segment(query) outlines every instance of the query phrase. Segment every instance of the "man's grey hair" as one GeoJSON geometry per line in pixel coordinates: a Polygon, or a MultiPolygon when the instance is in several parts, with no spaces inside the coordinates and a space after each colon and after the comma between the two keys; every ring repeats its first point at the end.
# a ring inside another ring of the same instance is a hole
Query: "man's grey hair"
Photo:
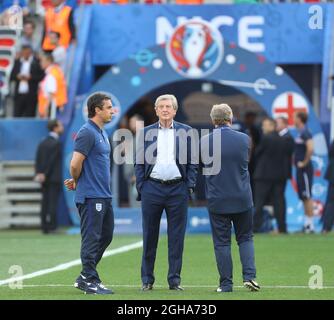
{"type": "Polygon", "coordinates": [[[213,105],[212,109],[210,113],[210,116],[212,120],[215,125],[221,125],[227,123],[232,123],[233,115],[232,109],[231,109],[229,105],[225,104],[220,104],[218,105],[213,105]]]}
{"type": "Polygon", "coordinates": [[[155,107],[157,107],[160,101],[165,100],[170,100],[172,101],[172,105],[175,111],[176,110],[177,112],[178,108],[178,104],[177,100],[175,96],[171,94],[165,94],[160,96],[156,99],[155,103],[155,107]]]}

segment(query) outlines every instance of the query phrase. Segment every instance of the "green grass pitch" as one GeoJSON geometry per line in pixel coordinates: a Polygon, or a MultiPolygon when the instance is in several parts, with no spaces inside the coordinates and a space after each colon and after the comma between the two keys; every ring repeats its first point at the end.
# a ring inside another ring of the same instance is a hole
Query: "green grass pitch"
{"type": "MultiPolygon", "coordinates": [[[[105,285],[109,286],[115,291],[114,295],[104,296],[86,295],[72,286],[80,271],[80,266],[76,266],[63,270],[24,280],[22,289],[13,289],[6,285],[0,285],[0,300],[11,299],[27,299],[31,300],[52,299],[70,300],[84,299],[102,300],[106,299],[119,300],[147,300],[151,299],[160,300],[176,299],[203,300],[222,300],[253,299],[257,300],[276,299],[334,299],[334,235],[312,235],[294,234],[281,236],[268,234],[254,236],[257,273],[257,280],[261,286],[261,292],[250,292],[242,287],[241,270],[237,245],[234,238],[232,248],[234,267],[234,292],[222,294],[214,292],[218,284],[218,275],[214,256],[212,240],[210,235],[186,235],[182,274],[182,285],[186,290],[182,292],[176,292],[168,290],[167,279],[167,239],[164,234],[160,238],[155,268],[156,280],[154,290],[147,292],[140,292],[140,266],[142,249],[139,248],[104,258],[98,266],[99,273],[105,285]],[[312,289],[308,286],[310,278],[314,275],[310,272],[310,267],[315,265],[320,266],[322,271],[323,289],[312,289]]],[[[0,231],[0,282],[13,276],[8,271],[13,264],[21,266],[24,274],[29,274],[41,270],[53,267],[79,258],[80,239],[79,235],[54,235],[44,236],[38,231],[0,231]]],[[[115,238],[108,250],[117,248],[140,241],[140,235],[125,236],[115,234],[115,238]]]]}

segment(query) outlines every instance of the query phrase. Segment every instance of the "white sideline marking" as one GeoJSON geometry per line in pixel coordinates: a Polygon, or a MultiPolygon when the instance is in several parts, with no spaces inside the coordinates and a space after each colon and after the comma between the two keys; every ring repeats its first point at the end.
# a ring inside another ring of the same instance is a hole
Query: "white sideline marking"
{"type": "MultiPolygon", "coordinates": [[[[261,284],[261,290],[262,288],[271,289],[307,289],[314,290],[310,288],[308,287],[310,286],[304,286],[290,285],[292,286],[284,285],[272,285],[262,286],[261,284]]],[[[65,284],[38,284],[34,285],[23,285],[23,287],[31,288],[36,287],[73,287],[73,285],[65,284]]],[[[116,284],[104,284],[108,287],[119,287],[132,288],[136,288],[140,289],[141,288],[140,284],[136,285],[122,284],[114,285],[116,284]]],[[[182,287],[187,288],[212,288],[216,289],[218,285],[182,285],[182,287]]],[[[166,288],[169,286],[165,285],[154,285],[155,288],[166,288]]],[[[334,289],[334,286],[324,286],[320,289],[334,289]]],[[[234,286],[234,288],[244,288],[244,286],[234,286]]]]}
{"type": "MultiPolygon", "coordinates": [[[[74,266],[81,265],[81,259],[77,259],[72,261],[58,265],[54,267],[40,270],[35,272],[18,277],[6,279],[4,280],[0,280],[0,286],[2,285],[11,283],[15,281],[21,281],[26,279],[30,279],[36,277],[51,273],[68,269],[74,266]]],[[[106,251],[103,255],[103,257],[106,257],[114,255],[121,253],[128,252],[128,251],[142,247],[144,241],[140,241],[114,249],[106,251]]],[[[51,285],[46,285],[49,286],[51,285]]]]}

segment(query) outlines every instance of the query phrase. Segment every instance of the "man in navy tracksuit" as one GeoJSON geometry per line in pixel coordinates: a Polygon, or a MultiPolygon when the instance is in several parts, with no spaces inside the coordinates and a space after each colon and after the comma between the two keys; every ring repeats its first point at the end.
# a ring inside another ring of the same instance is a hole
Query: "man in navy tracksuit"
{"type": "Polygon", "coordinates": [[[69,190],[76,190],[75,200],[80,216],[81,238],[81,250],[82,270],[74,285],[77,288],[89,294],[112,294],[113,292],[102,284],[96,269],[97,265],[101,259],[104,252],[112,240],[114,227],[114,216],[111,201],[111,196],[110,152],[111,150],[107,134],[103,129],[104,125],[110,121],[114,112],[110,97],[101,93],[96,93],[91,95],[87,102],[88,112],[88,122],[82,126],[77,135],[74,145],[74,151],[70,167],[70,173],[73,179],[66,179],[64,183],[69,190]]]}
{"type": "Polygon", "coordinates": [[[193,159],[191,152],[191,128],[173,120],[176,114],[178,106],[175,96],[171,95],[162,95],[155,101],[155,108],[159,121],[152,125],[144,128],[139,135],[139,139],[137,143],[135,171],[136,177],[136,184],[139,196],[142,202],[143,236],[143,249],[141,273],[143,291],[152,290],[155,279],[154,274],[154,266],[159,235],[159,229],[162,212],[166,211],[168,227],[167,231],[168,237],[168,258],[169,262],[168,281],[170,290],[184,290],[180,285],[183,249],[187,218],[187,212],[189,196],[194,190],[197,173],[196,150],[193,150],[193,159]]]}
{"type": "Polygon", "coordinates": [[[254,257],[254,251],[252,227],[252,219],[253,205],[248,166],[250,151],[250,139],[247,135],[231,129],[233,114],[231,109],[227,104],[213,105],[210,115],[215,128],[213,132],[201,139],[201,160],[206,181],[206,193],[208,201],[208,207],[217,266],[220,276],[220,283],[217,292],[229,292],[233,291],[231,247],[231,230],[233,225],[238,245],[242,268],[244,286],[253,291],[258,291],[261,287],[255,282],[256,272],[254,257]]]}
{"type": "Polygon", "coordinates": [[[312,188],[314,171],[311,159],[314,149],[314,144],[311,133],[308,129],[306,125],[308,118],[308,114],[304,112],[297,112],[294,116],[294,121],[297,131],[297,136],[295,137],[294,160],[296,167],[296,176],[298,195],[299,199],[303,202],[305,217],[304,224],[302,232],[307,233],[314,233],[313,210],[312,188]]]}

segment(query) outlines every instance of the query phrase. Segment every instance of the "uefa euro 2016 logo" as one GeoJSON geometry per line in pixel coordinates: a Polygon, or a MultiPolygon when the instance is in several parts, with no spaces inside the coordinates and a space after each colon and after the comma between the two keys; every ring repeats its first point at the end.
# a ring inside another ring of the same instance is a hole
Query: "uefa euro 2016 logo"
{"type": "Polygon", "coordinates": [[[170,64],[180,74],[188,78],[198,78],[203,77],[213,72],[219,65],[223,56],[223,41],[220,32],[208,23],[201,20],[191,20],[176,28],[169,41],[166,47],[166,53],[170,64]]]}

